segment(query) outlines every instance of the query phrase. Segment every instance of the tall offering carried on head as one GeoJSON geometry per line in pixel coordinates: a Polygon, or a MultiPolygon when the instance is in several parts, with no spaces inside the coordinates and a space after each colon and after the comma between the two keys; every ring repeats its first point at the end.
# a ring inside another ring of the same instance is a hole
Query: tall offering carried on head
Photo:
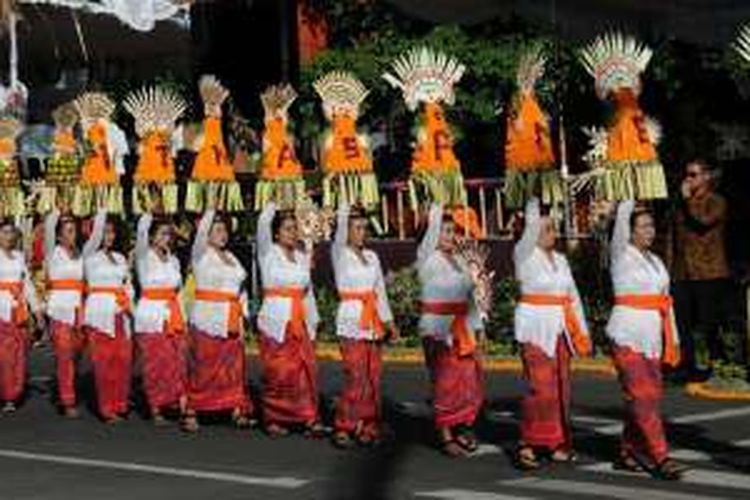
{"type": "MultiPolygon", "coordinates": [[[[79,96],[73,103],[79,116],[84,138],[83,150],[84,156],[80,174],[80,182],[76,188],[72,210],[78,216],[88,216],[100,207],[104,207],[112,213],[121,213],[123,209],[123,198],[120,177],[124,172],[123,157],[129,152],[125,135],[111,120],[116,107],[114,102],[104,93],[96,92],[88,92],[79,96]]],[[[62,131],[62,135],[55,137],[56,155],[59,147],[62,153],[69,145],[71,137],[62,131]]]]}
{"type": "Polygon", "coordinates": [[[305,185],[302,166],[295,152],[293,136],[288,132],[289,119],[288,111],[298,95],[289,84],[270,86],[260,95],[265,115],[265,128],[263,134],[262,157],[261,168],[255,194],[255,208],[260,211],[268,202],[273,201],[280,209],[292,209],[306,199],[305,185]]]}
{"type": "Polygon", "coordinates": [[[204,106],[204,120],[202,136],[197,141],[197,154],[190,179],[188,183],[185,207],[188,211],[201,212],[208,205],[223,211],[241,211],[244,207],[240,185],[236,182],[234,169],[229,157],[222,132],[222,105],[229,96],[229,91],[213,76],[204,74],[199,83],[199,88],[204,106]]]}
{"type": "Polygon", "coordinates": [[[392,64],[392,73],[386,73],[382,76],[394,87],[401,90],[407,106],[412,111],[422,108],[412,159],[412,167],[410,185],[412,204],[416,206],[421,197],[426,202],[436,201],[448,205],[463,205],[467,202],[461,169],[461,165],[453,150],[453,135],[444,113],[443,104],[452,105],[455,100],[454,86],[462,77],[466,67],[455,59],[426,47],[412,49],[395,60],[392,64]]]}
{"type": "Polygon", "coordinates": [[[25,200],[21,185],[21,181],[16,154],[17,149],[16,140],[24,128],[23,123],[17,118],[1,110],[0,115],[0,217],[17,217],[25,214],[25,200]]]}
{"type": "Polygon", "coordinates": [[[323,207],[336,207],[341,204],[360,205],[367,209],[375,209],[379,201],[378,183],[373,168],[372,156],[368,136],[358,132],[356,124],[361,104],[369,93],[364,85],[352,74],[340,71],[334,71],[323,76],[314,83],[314,87],[321,99],[324,113],[331,125],[324,137],[322,146],[321,163],[324,175],[323,184],[323,207]]]}
{"type": "Polygon", "coordinates": [[[641,89],[640,75],[646,69],[653,51],[632,37],[617,33],[611,33],[599,37],[579,54],[583,65],[594,78],[597,95],[603,100],[609,99],[615,106],[613,121],[607,126],[606,134],[597,131],[596,135],[603,144],[592,144],[593,149],[605,153],[587,155],[593,169],[593,185],[596,196],[601,199],[612,200],[634,199],[647,200],[667,197],[667,188],[663,167],[658,157],[656,147],[660,137],[660,128],[656,122],[646,116],[639,106],[638,99],[641,89]]]}
{"type": "Polygon", "coordinates": [[[535,48],[522,55],[517,71],[516,81],[518,87],[507,117],[505,149],[505,162],[506,170],[504,191],[506,203],[512,208],[521,208],[529,197],[538,196],[547,204],[562,203],[564,196],[563,184],[560,173],[555,167],[555,159],[550,128],[549,119],[540,107],[535,91],[535,85],[543,73],[546,60],[540,48],[535,48]]]}
{"type": "Polygon", "coordinates": [[[124,102],[124,108],[135,118],[135,129],[139,139],[139,160],[135,171],[132,203],[134,213],[147,212],[158,205],[164,213],[176,213],[178,209],[178,191],[176,180],[172,140],[177,121],[186,109],[186,103],[177,93],[162,87],[146,87],[130,94],[124,102]]]}
{"type": "Polygon", "coordinates": [[[51,113],[55,126],[51,147],[51,155],[46,162],[45,179],[35,206],[38,213],[44,214],[59,206],[72,207],[75,197],[75,193],[80,180],[80,171],[81,161],[78,144],[75,136],[74,129],[79,119],[78,111],[73,103],[67,103],[59,106],[51,113]]]}

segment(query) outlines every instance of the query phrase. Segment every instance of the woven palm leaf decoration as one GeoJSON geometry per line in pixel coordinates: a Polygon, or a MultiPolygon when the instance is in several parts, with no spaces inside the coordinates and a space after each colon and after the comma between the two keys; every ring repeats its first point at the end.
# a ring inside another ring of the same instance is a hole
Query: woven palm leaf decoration
{"type": "Polygon", "coordinates": [[[606,155],[599,165],[591,165],[592,171],[589,175],[596,197],[609,200],[637,199],[644,200],[664,198],[668,195],[663,167],[658,157],[653,121],[644,114],[638,103],[641,87],[641,74],[645,71],[652,56],[652,50],[631,36],[613,32],[601,36],[580,52],[580,61],[589,74],[594,78],[597,95],[603,100],[608,99],[615,105],[614,120],[607,126],[606,155]]]}
{"type": "Polygon", "coordinates": [[[410,192],[412,205],[415,209],[421,202],[428,204],[434,201],[448,205],[465,205],[466,197],[460,163],[453,150],[453,135],[444,113],[443,105],[452,105],[455,101],[455,87],[465,72],[465,66],[452,57],[427,47],[418,47],[410,50],[391,63],[391,72],[387,72],[382,76],[390,85],[401,91],[407,107],[413,111],[422,108],[411,164],[410,192]]]}
{"type": "Polygon", "coordinates": [[[0,217],[22,217],[26,212],[26,206],[24,194],[21,185],[21,179],[16,156],[17,148],[17,139],[24,129],[23,123],[3,109],[0,113],[0,217]]]}
{"type": "Polygon", "coordinates": [[[139,139],[139,160],[135,170],[132,202],[134,213],[141,213],[148,210],[159,209],[165,213],[171,214],[178,212],[178,190],[175,181],[175,167],[172,155],[172,139],[177,122],[188,107],[182,97],[172,90],[157,86],[143,88],[130,94],[123,103],[123,107],[135,119],[135,129],[139,139]]]}
{"type": "Polygon", "coordinates": [[[342,204],[363,206],[367,210],[377,209],[379,201],[379,188],[373,168],[372,155],[369,138],[357,130],[356,122],[360,112],[360,107],[368,95],[368,91],[361,81],[350,73],[342,71],[334,71],[324,75],[312,85],[321,99],[324,114],[330,125],[323,138],[321,164],[324,175],[323,182],[323,206],[335,208],[342,204]]]}
{"type": "Polygon", "coordinates": [[[38,213],[43,214],[58,206],[72,207],[74,203],[76,190],[80,179],[80,171],[81,161],[78,145],[73,129],[79,120],[79,115],[75,105],[71,102],[60,105],[52,111],[52,116],[55,126],[52,142],[52,155],[47,159],[45,171],[45,178],[42,184],[37,187],[39,196],[35,198],[35,208],[38,213]]]}
{"type": "Polygon", "coordinates": [[[255,208],[260,211],[268,202],[273,201],[282,209],[293,209],[301,203],[305,203],[307,198],[303,173],[303,168],[296,155],[293,136],[288,132],[289,122],[288,112],[297,97],[296,91],[288,84],[269,86],[260,96],[265,115],[264,124],[261,167],[255,193],[255,208]]]}
{"type": "Polygon", "coordinates": [[[535,84],[543,76],[546,59],[540,46],[527,51],[521,56],[516,75],[517,90],[506,120],[505,163],[506,167],[504,191],[506,204],[512,208],[521,208],[529,197],[538,196],[547,204],[556,204],[563,201],[564,193],[561,175],[555,168],[555,160],[548,115],[543,112],[536,97],[535,84]]]}
{"type": "Polygon", "coordinates": [[[188,182],[185,207],[188,211],[201,212],[207,205],[222,211],[234,212],[243,210],[244,206],[240,185],[235,180],[234,168],[229,157],[222,130],[222,107],[229,96],[229,92],[214,75],[204,75],[199,82],[199,90],[204,106],[204,118],[202,135],[197,142],[197,154],[193,167],[191,178],[188,182]]]}
{"type": "MultiPolygon", "coordinates": [[[[115,103],[107,94],[100,92],[87,92],[80,95],[72,103],[78,114],[83,135],[82,154],[82,163],[80,171],[80,181],[76,187],[73,204],[73,213],[79,216],[88,216],[102,206],[112,213],[122,213],[124,206],[122,188],[120,184],[120,175],[124,172],[123,158],[129,151],[123,131],[112,120],[116,107],[115,103]]],[[[69,141],[71,136],[60,135],[61,139],[69,141]]]]}

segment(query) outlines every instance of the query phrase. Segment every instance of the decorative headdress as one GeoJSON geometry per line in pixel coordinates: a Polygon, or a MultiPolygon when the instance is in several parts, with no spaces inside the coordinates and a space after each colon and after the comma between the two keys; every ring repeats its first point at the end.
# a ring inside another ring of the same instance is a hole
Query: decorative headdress
{"type": "Polygon", "coordinates": [[[427,47],[421,47],[412,49],[399,57],[392,64],[393,73],[383,73],[383,78],[394,87],[402,91],[405,102],[410,110],[415,110],[421,102],[445,103],[452,105],[455,100],[454,85],[462,78],[466,67],[455,59],[441,52],[437,52],[427,47]]]}
{"type": "Polygon", "coordinates": [[[243,209],[243,203],[241,189],[235,178],[234,170],[224,140],[221,124],[221,107],[229,96],[229,92],[215,76],[205,74],[199,81],[199,90],[205,107],[205,115],[201,137],[197,142],[197,154],[193,166],[191,178],[187,185],[185,207],[187,211],[201,212],[205,206],[211,206],[223,211],[238,211],[243,209]]]}
{"type": "Polygon", "coordinates": [[[613,32],[598,37],[595,41],[580,51],[580,59],[585,69],[595,80],[595,86],[597,94],[601,99],[606,99],[612,92],[625,88],[631,89],[636,96],[640,94],[641,85],[640,76],[647,66],[652,56],[652,50],[632,37],[617,32],[613,32]]]}
{"type": "Polygon", "coordinates": [[[361,104],[366,98],[369,92],[359,79],[350,73],[341,71],[333,71],[325,75],[314,82],[313,86],[323,102],[323,108],[326,118],[331,120],[334,114],[338,112],[346,113],[356,118],[359,112],[359,108],[361,104]]]}
{"type": "Polygon", "coordinates": [[[652,50],[634,38],[616,32],[598,37],[594,42],[580,51],[580,60],[588,72],[594,77],[597,95],[603,99],[610,98],[616,107],[615,115],[605,134],[596,129],[591,129],[592,151],[585,156],[593,170],[574,182],[574,188],[589,185],[591,179],[595,179],[594,185],[597,197],[609,200],[666,198],[667,194],[666,178],[655,147],[661,135],[660,127],[643,113],[638,102],[641,86],[640,76],[647,66],[652,56],[652,50]],[[603,148],[605,152],[603,161],[601,157],[603,148]],[[602,145],[606,140],[606,150],[602,145]]]}
{"type": "Polygon", "coordinates": [[[368,91],[359,79],[350,73],[342,71],[333,71],[319,78],[313,85],[321,99],[324,113],[331,126],[324,136],[321,154],[321,165],[324,174],[323,183],[323,207],[335,207],[343,203],[350,205],[362,204],[367,209],[373,209],[379,205],[379,187],[373,169],[372,158],[368,137],[358,132],[356,125],[360,105],[368,95],[368,91]]]}
{"type": "Polygon", "coordinates": [[[88,92],[81,95],[73,101],[73,105],[80,116],[83,128],[87,128],[97,122],[99,119],[110,120],[115,110],[116,106],[114,102],[104,93],[98,92],[88,92]]]}
{"type": "Polygon", "coordinates": [[[155,87],[145,87],[128,95],[122,106],[135,118],[135,129],[138,136],[142,138],[152,132],[158,131],[171,134],[174,130],[177,121],[187,109],[187,105],[182,97],[175,92],[163,87],[153,86],[155,87]]]}
{"type": "Polygon", "coordinates": [[[72,103],[66,103],[59,106],[53,110],[52,115],[53,120],[57,129],[69,129],[74,127],[78,121],[79,115],[74,104],[72,103]]]}
{"type": "Polygon", "coordinates": [[[260,210],[270,201],[275,201],[278,206],[283,209],[293,208],[303,202],[306,196],[304,180],[302,174],[302,165],[298,160],[295,152],[293,140],[287,130],[288,112],[290,107],[296,99],[297,93],[289,84],[271,85],[262,93],[260,97],[265,113],[265,127],[263,135],[263,152],[259,180],[256,184],[255,201],[255,210],[260,210]]]}
{"type": "Polygon", "coordinates": [[[177,121],[185,111],[187,106],[183,98],[173,91],[163,87],[154,86],[143,88],[128,95],[123,104],[124,108],[135,118],[135,130],[140,139],[140,155],[134,176],[133,205],[135,213],[139,213],[161,204],[165,213],[176,213],[178,209],[178,189],[175,183],[175,170],[172,155],[172,137],[177,121]]]}
{"type": "Polygon", "coordinates": [[[508,205],[515,208],[523,206],[528,196],[535,195],[539,196],[547,203],[554,204],[563,200],[562,180],[559,172],[554,169],[555,161],[551,133],[548,118],[539,105],[534,88],[537,81],[543,75],[546,59],[539,46],[523,54],[519,62],[516,75],[518,90],[507,118],[505,149],[506,176],[504,189],[508,205]]]}
{"type": "Polygon", "coordinates": [[[266,120],[278,117],[286,120],[288,117],[288,110],[297,98],[297,93],[291,85],[287,84],[273,85],[267,88],[260,96],[265,115],[266,120]]]}
{"type": "Polygon", "coordinates": [[[199,91],[204,104],[208,114],[218,113],[220,115],[221,107],[229,96],[229,92],[214,75],[203,75],[199,82],[199,91]],[[211,113],[207,111],[211,110],[211,113]]]}

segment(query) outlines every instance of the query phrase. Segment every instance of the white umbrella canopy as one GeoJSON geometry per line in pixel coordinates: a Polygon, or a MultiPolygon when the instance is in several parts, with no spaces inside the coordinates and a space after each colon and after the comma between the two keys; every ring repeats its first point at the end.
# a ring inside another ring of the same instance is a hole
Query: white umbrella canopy
{"type": "Polygon", "coordinates": [[[112,15],[133,29],[140,31],[149,31],[153,29],[156,22],[172,18],[186,10],[193,0],[15,0],[21,4],[38,4],[72,8],[98,14],[112,15]]]}

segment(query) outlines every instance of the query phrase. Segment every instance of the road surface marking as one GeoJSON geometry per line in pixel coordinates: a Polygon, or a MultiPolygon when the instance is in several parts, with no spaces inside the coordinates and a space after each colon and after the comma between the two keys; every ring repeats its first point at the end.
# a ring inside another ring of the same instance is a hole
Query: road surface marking
{"type": "MultiPolygon", "coordinates": [[[[721,410],[713,412],[701,413],[681,416],[669,419],[668,422],[672,424],[690,424],[708,421],[712,421],[720,419],[740,417],[750,415],[750,406],[744,406],[744,407],[721,410]]],[[[621,433],[623,426],[621,423],[594,428],[594,432],[605,435],[615,435],[621,433]]]]}
{"type": "MultiPolygon", "coordinates": [[[[526,488],[533,490],[566,494],[577,494],[594,496],[598,498],[609,498],[625,500],[631,500],[635,498],[643,498],[651,500],[684,500],[688,495],[683,492],[672,492],[653,488],[637,487],[632,485],[624,486],[618,486],[600,482],[584,482],[555,479],[531,478],[500,481],[503,486],[515,488],[526,488]]],[[[690,500],[719,500],[725,497],[706,496],[689,493],[690,500]]]]}
{"type": "MultiPolygon", "coordinates": [[[[733,489],[746,490],[750,491],[750,476],[743,474],[725,472],[716,470],[700,469],[691,469],[686,472],[681,481],[682,483],[733,489]]],[[[611,463],[597,463],[590,465],[584,465],[577,468],[579,470],[617,475],[633,476],[633,474],[625,471],[619,471],[612,469],[611,463]]],[[[690,495],[691,500],[696,500],[696,495],[690,495]]]]}
{"type": "Polygon", "coordinates": [[[257,486],[265,486],[277,488],[291,489],[300,488],[311,481],[290,477],[259,477],[220,472],[159,466],[132,462],[123,462],[75,457],[73,456],[33,453],[9,449],[0,449],[0,458],[4,458],[42,462],[83,467],[107,469],[197,479],[201,479],[257,486]]]}
{"type": "Polygon", "coordinates": [[[422,497],[436,498],[448,500],[533,500],[534,497],[509,495],[496,493],[457,489],[446,489],[442,490],[415,492],[413,496],[422,497]]]}

